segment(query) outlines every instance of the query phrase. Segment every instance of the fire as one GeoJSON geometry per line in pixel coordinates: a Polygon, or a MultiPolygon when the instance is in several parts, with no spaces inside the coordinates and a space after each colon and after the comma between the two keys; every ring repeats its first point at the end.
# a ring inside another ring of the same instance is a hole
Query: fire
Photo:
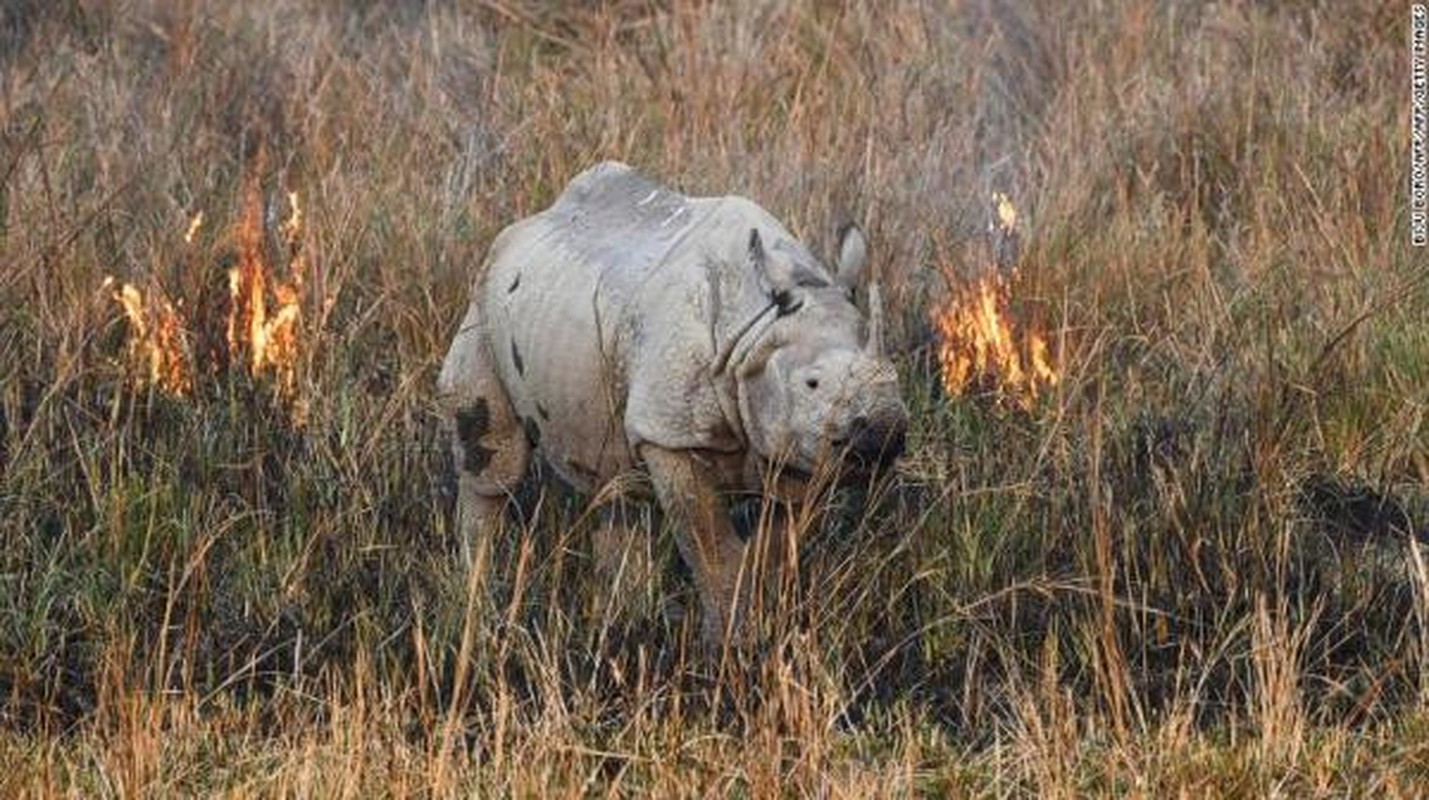
{"type": "MultiPolygon", "coordinates": [[[[949,298],[932,312],[932,322],[939,338],[938,356],[942,382],[949,395],[960,396],[974,389],[986,390],[1028,409],[1038,396],[1060,381],[1047,342],[1038,332],[1020,329],[1010,315],[1011,283],[999,270],[989,270],[981,279],[952,293],[949,298]]],[[[1005,194],[994,193],[995,219],[989,233],[1006,243],[1016,235],[1017,211],[1005,194]]]]}
{"type": "MultiPolygon", "coordinates": [[[[186,395],[192,388],[192,370],[186,342],[187,335],[183,318],[171,302],[161,295],[152,295],[147,302],[142,292],[132,284],[123,283],[112,294],[123,311],[130,330],[125,352],[138,380],[158,387],[165,392],[178,396],[186,395]]],[[[112,277],[105,280],[106,289],[115,283],[112,277]]]]}
{"type": "Polygon", "coordinates": [[[256,186],[250,185],[238,229],[239,262],[229,273],[230,306],[227,323],[227,341],[230,359],[243,364],[251,377],[270,375],[282,393],[289,394],[295,387],[300,340],[301,292],[305,262],[302,247],[302,212],[298,194],[290,191],[287,195],[289,210],[278,231],[284,251],[286,280],[277,276],[265,252],[261,203],[256,186]]]}
{"type": "MultiPolygon", "coordinates": [[[[229,301],[226,322],[227,360],[255,379],[268,379],[281,397],[291,401],[295,421],[301,422],[304,407],[295,395],[301,338],[303,280],[307,261],[304,250],[303,213],[298,192],[287,192],[287,214],[275,230],[278,248],[270,248],[263,220],[263,204],[256,177],[250,177],[245,186],[239,221],[234,230],[238,264],[228,272],[229,301]],[[281,273],[273,264],[282,263],[281,273]]],[[[189,347],[190,332],[183,314],[156,288],[148,297],[134,285],[122,283],[111,294],[122,310],[130,331],[125,352],[136,379],[178,397],[192,392],[196,366],[189,347]]],[[[183,237],[186,246],[192,247],[206,220],[201,210],[191,218],[183,237]]],[[[107,277],[103,286],[110,290],[117,282],[107,277]]]]}
{"type": "Polygon", "coordinates": [[[973,388],[986,387],[1026,408],[1046,389],[1055,386],[1059,381],[1045,338],[1034,332],[1018,333],[1008,314],[1008,287],[1001,277],[994,274],[985,277],[974,285],[953,296],[933,313],[933,322],[940,341],[938,352],[943,384],[950,395],[959,396],[973,388]]]}
{"type": "Polygon", "coordinates": [[[997,216],[997,225],[1001,230],[1010,234],[1016,231],[1017,212],[1015,207],[1007,196],[1001,192],[993,192],[993,199],[997,216]]]}
{"type": "Polygon", "coordinates": [[[200,210],[192,219],[185,235],[184,239],[186,245],[192,245],[196,237],[204,222],[204,214],[200,210]]]}

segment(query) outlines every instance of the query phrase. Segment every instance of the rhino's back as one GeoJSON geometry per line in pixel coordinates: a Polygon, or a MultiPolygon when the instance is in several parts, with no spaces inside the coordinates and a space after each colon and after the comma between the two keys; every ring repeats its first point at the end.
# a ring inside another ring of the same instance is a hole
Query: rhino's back
{"type": "Polygon", "coordinates": [[[540,215],[550,227],[555,244],[584,268],[616,281],[639,280],[658,267],[721,199],[692,198],[678,192],[621,163],[605,161],[577,175],[553,205],[540,215]]]}
{"type": "Polygon", "coordinates": [[[497,238],[474,300],[480,304],[498,374],[531,440],[540,446],[550,464],[575,486],[588,489],[634,466],[624,424],[632,340],[643,335],[642,295],[657,272],[661,281],[678,280],[667,261],[721,200],[686,197],[621,164],[606,161],[579,174],[550,208],[509,227],[497,238]]]}

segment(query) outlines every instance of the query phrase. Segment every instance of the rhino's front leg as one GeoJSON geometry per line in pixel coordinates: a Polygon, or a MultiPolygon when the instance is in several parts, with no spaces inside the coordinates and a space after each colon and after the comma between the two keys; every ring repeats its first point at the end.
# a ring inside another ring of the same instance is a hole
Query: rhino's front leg
{"type": "Polygon", "coordinates": [[[718,482],[713,470],[694,453],[645,445],[640,452],[652,478],[661,507],[675,520],[677,544],[683,558],[694,574],[701,599],[703,617],[701,631],[706,646],[718,646],[729,632],[738,641],[744,634],[742,617],[746,609],[749,580],[743,567],[745,548],[732,525],[726,504],[718,493],[718,482]]]}

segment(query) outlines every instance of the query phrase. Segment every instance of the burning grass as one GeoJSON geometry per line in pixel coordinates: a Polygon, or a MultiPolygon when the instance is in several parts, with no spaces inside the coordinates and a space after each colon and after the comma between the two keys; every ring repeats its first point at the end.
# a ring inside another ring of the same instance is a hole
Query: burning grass
{"type": "Polygon", "coordinates": [[[140,385],[153,385],[172,395],[185,396],[193,388],[193,366],[191,352],[187,342],[186,323],[174,305],[158,291],[151,292],[148,298],[137,286],[127,283],[116,284],[111,276],[105,279],[104,286],[113,289],[112,297],[123,311],[128,330],[125,353],[129,374],[140,385]]]}
{"type": "MultiPolygon", "coordinates": [[[[950,397],[961,397],[971,392],[989,393],[998,401],[1011,403],[1027,411],[1040,396],[1057,385],[1060,377],[1052,365],[1054,361],[1044,336],[1015,321],[1011,311],[1018,264],[999,264],[991,259],[977,279],[959,286],[954,276],[945,275],[954,286],[945,300],[934,306],[929,316],[938,339],[937,356],[942,386],[950,397]]],[[[1017,236],[1017,211],[1005,194],[994,194],[995,219],[990,226],[991,252],[1011,250],[1017,236]]]]}
{"type": "MultiPolygon", "coordinates": [[[[228,270],[227,310],[223,320],[226,363],[237,367],[251,379],[268,381],[278,396],[293,403],[300,422],[303,401],[296,396],[303,337],[303,282],[307,256],[304,251],[302,208],[297,191],[286,192],[286,215],[276,229],[277,247],[270,247],[264,219],[264,204],[256,175],[250,174],[244,183],[238,220],[233,224],[232,237],[237,246],[237,265],[228,270]]],[[[219,363],[196,363],[190,343],[195,334],[190,326],[215,326],[214,318],[188,320],[157,287],[147,296],[132,284],[122,283],[112,292],[127,325],[125,352],[130,378],[140,386],[153,386],[178,398],[192,393],[196,376],[208,379],[223,372],[219,363]]],[[[182,239],[191,249],[206,217],[201,211],[193,216],[182,239]]],[[[114,278],[106,277],[103,285],[114,286],[114,278]]],[[[189,258],[186,264],[202,266],[202,262],[189,258]]]]}
{"type": "Polygon", "coordinates": [[[287,192],[288,215],[278,228],[281,257],[286,263],[281,273],[266,254],[261,201],[257,186],[250,185],[245,194],[241,220],[238,226],[239,264],[228,272],[230,309],[227,317],[226,336],[229,358],[244,365],[251,378],[270,377],[282,395],[291,396],[296,388],[301,341],[302,309],[301,305],[305,260],[302,244],[302,214],[298,193],[287,192]]]}

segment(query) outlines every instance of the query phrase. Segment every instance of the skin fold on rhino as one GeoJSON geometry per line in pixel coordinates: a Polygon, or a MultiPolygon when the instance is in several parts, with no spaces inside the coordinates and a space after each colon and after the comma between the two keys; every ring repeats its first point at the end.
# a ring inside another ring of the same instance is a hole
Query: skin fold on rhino
{"type": "MultiPolygon", "coordinates": [[[[747,595],[747,548],[734,531],[725,502],[728,494],[769,492],[772,473],[794,486],[833,463],[846,475],[863,475],[889,465],[901,451],[908,420],[892,363],[883,353],[877,284],[870,286],[867,320],[852,302],[865,262],[866,244],[857,226],[840,231],[837,272],[831,273],[767,211],[745,197],[687,197],[622,164],[605,161],[577,175],[550,208],[509,226],[495,238],[437,382],[459,474],[457,525],[466,552],[490,535],[536,451],[578,491],[599,491],[635,470],[647,471],[660,507],[674,519],[678,547],[700,590],[705,641],[716,642],[737,626],[747,595]]],[[[599,550],[621,549],[630,533],[611,521],[595,538],[599,550]]]]}

